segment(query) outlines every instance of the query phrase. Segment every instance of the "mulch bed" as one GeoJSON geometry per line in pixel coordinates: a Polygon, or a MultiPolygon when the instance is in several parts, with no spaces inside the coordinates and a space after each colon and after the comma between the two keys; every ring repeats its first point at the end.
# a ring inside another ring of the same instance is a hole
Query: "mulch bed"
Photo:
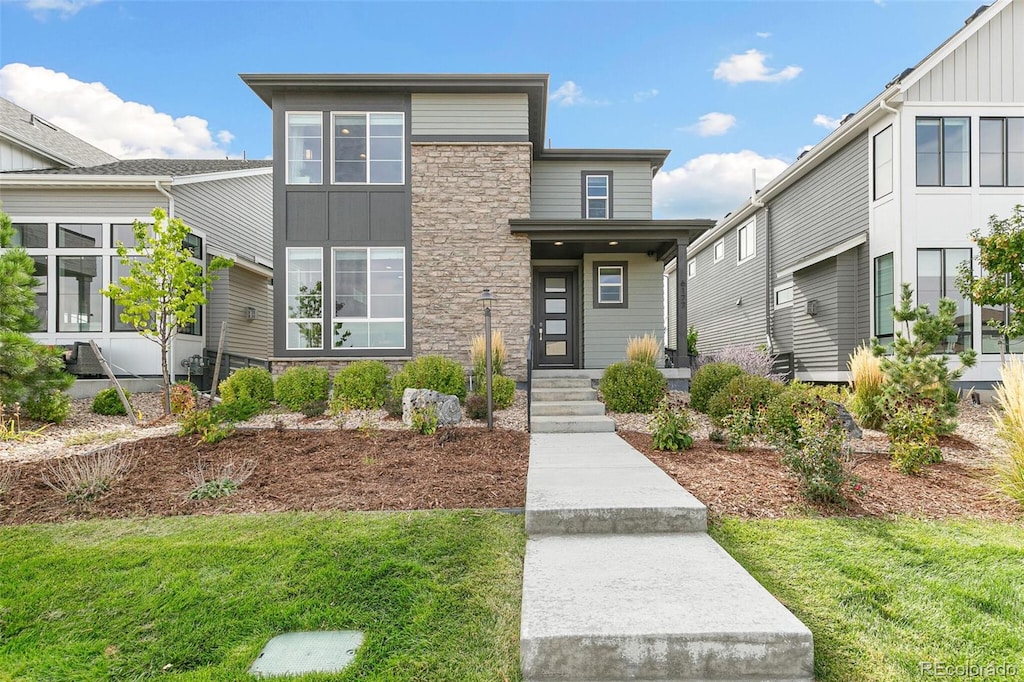
{"type": "MultiPolygon", "coordinates": [[[[991,471],[950,462],[927,466],[919,477],[904,475],[892,470],[888,456],[877,454],[856,454],[853,472],[861,481],[861,493],[850,492],[845,508],[812,504],[802,497],[796,484],[781,464],[778,451],[753,448],[732,453],[724,446],[701,439],[692,449],[675,453],[654,450],[649,435],[636,432],[621,432],[620,436],[643,453],[707,506],[711,515],[750,518],[776,518],[811,514],[824,516],[887,517],[902,515],[931,519],[962,517],[1009,521],[1021,518],[1021,510],[1007,500],[998,498],[985,478],[991,471]]],[[[965,450],[965,441],[949,444],[965,450]]]]}
{"type": "Polygon", "coordinates": [[[13,488],[0,502],[0,525],[81,519],[308,510],[398,510],[450,508],[514,508],[524,506],[529,434],[514,431],[465,428],[443,429],[431,437],[404,431],[359,432],[350,430],[272,429],[241,431],[216,445],[196,444],[196,437],[168,436],[139,440],[126,448],[134,451],[134,467],[93,503],[69,504],[63,496],[45,485],[43,479],[55,460],[18,464],[13,488]],[[238,464],[249,458],[257,462],[253,476],[232,495],[218,499],[194,501],[186,498],[192,486],[186,474],[201,462],[211,470],[232,461],[238,464]]]}

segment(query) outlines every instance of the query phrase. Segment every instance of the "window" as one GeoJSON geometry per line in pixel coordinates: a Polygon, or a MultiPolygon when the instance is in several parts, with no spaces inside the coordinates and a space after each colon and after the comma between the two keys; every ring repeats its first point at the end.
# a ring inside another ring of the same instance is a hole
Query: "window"
{"type": "Polygon", "coordinates": [[[724,238],[717,241],[714,245],[714,262],[719,262],[725,258],[725,243],[724,238]]]}
{"type": "MultiPolygon", "coordinates": [[[[122,322],[120,317],[124,307],[111,301],[111,324],[110,322],[111,331],[135,331],[135,327],[128,323],[122,322]]],[[[131,263],[122,265],[120,257],[115,256],[111,258],[111,283],[119,283],[122,277],[127,277],[130,273],[131,263]]],[[[142,257],[136,256],[129,256],[130,261],[140,261],[142,257]]]]}
{"type": "Polygon", "coordinates": [[[191,233],[183,239],[183,247],[191,253],[192,258],[199,260],[203,260],[203,238],[191,233]]]}
{"type": "Polygon", "coordinates": [[[894,275],[893,254],[891,253],[874,258],[874,334],[880,343],[887,344],[892,342],[894,338],[894,321],[893,317],[894,297],[894,275]]]}
{"type": "Polygon", "coordinates": [[[695,277],[697,270],[697,264],[695,259],[690,259],[687,263],[687,277],[691,278],[695,277]]]}
{"type": "Polygon", "coordinates": [[[947,118],[929,117],[918,117],[916,124],[917,186],[934,186],[965,187],[970,185],[970,119],[966,117],[947,118]]]}
{"type": "Polygon", "coordinates": [[[874,199],[879,199],[890,194],[893,189],[893,130],[891,125],[875,135],[873,139],[874,174],[874,199]]]}
{"type": "Polygon", "coordinates": [[[1024,186],[1024,116],[1013,118],[980,118],[980,185],[985,186],[1002,186],[1019,187],[1024,186]]]}
{"type": "Polygon", "coordinates": [[[584,217],[588,219],[609,219],[611,215],[611,202],[610,198],[611,180],[611,174],[584,174],[584,217]]]}
{"type": "Polygon", "coordinates": [[[973,307],[970,300],[963,296],[956,287],[955,280],[957,269],[960,263],[971,261],[971,249],[919,249],[918,254],[918,276],[917,299],[919,304],[926,304],[933,313],[937,311],[940,298],[946,297],[952,299],[957,303],[958,313],[956,320],[960,332],[946,339],[945,353],[953,353],[972,348],[972,337],[973,307]]]}
{"type": "Polygon", "coordinates": [[[111,224],[111,245],[116,248],[119,241],[129,248],[136,246],[136,241],[133,224],[111,224]]]}
{"type": "Polygon", "coordinates": [[[322,184],[322,114],[318,112],[287,112],[286,117],[286,164],[287,184],[322,184]]]}
{"type": "Polygon", "coordinates": [[[48,288],[48,265],[46,256],[32,256],[35,265],[33,275],[39,282],[38,286],[34,287],[33,290],[35,297],[35,316],[39,322],[38,327],[38,331],[46,331],[48,322],[48,307],[49,298],[47,294],[48,288]]]}
{"type": "Polygon", "coordinates": [[[627,308],[627,266],[626,262],[606,263],[594,262],[594,308],[627,308]]]}
{"type": "Polygon", "coordinates": [[[322,288],[322,263],[323,255],[321,247],[286,249],[287,272],[286,293],[287,320],[286,325],[286,341],[288,349],[323,349],[322,288]]]}
{"type": "Polygon", "coordinates": [[[102,248],[102,234],[103,230],[101,224],[74,224],[62,223],[57,225],[57,248],[102,248]]]}
{"type": "Polygon", "coordinates": [[[16,247],[23,247],[27,249],[34,248],[47,248],[47,224],[44,223],[38,224],[15,223],[11,226],[15,229],[11,246],[16,247]]]}
{"type": "Polygon", "coordinates": [[[404,112],[387,113],[332,113],[332,124],[334,132],[334,167],[333,182],[337,184],[404,184],[404,112]]]}
{"type": "Polygon", "coordinates": [[[738,261],[743,262],[756,255],[756,222],[752,221],[738,230],[738,261]]]}
{"type": "Polygon", "coordinates": [[[775,309],[791,307],[793,302],[794,289],[794,285],[792,282],[776,288],[774,296],[775,303],[774,305],[775,309]]]}
{"type": "Polygon", "coordinates": [[[981,310],[982,336],[981,341],[981,349],[983,354],[997,354],[1001,352],[1014,353],[1024,353],[1024,338],[1010,338],[999,333],[997,329],[989,325],[990,322],[1008,323],[1015,310],[1010,305],[998,305],[992,306],[982,305],[981,310]]]}
{"type": "Polygon", "coordinates": [[[58,332],[99,332],[102,326],[102,261],[100,256],[58,256],[57,260],[58,294],[58,332]]]}
{"type": "Polygon", "coordinates": [[[406,314],[405,295],[405,249],[401,247],[377,248],[333,248],[334,276],[332,325],[332,348],[351,348],[405,349],[406,314]]]}

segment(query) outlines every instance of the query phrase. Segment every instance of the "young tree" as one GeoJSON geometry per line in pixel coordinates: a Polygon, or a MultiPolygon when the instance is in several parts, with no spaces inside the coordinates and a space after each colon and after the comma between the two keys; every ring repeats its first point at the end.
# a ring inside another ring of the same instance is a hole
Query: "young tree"
{"type": "Polygon", "coordinates": [[[66,418],[70,399],[62,392],[74,383],[74,377],[64,371],[64,364],[61,351],[35,342],[28,334],[37,330],[38,321],[34,313],[35,305],[33,288],[40,283],[33,275],[35,268],[34,261],[23,248],[12,248],[14,229],[8,216],[0,210],[0,321],[0,401],[7,404],[22,403],[28,416],[37,420],[59,422],[66,418]]]}
{"type": "MultiPolygon", "coordinates": [[[[1017,204],[1008,218],[1000,219],[994,215],[989,218],[989,236],[982,236],[976,228],[969,235],[978,248],[977,261],[981,269],[981,274],[975,275],[970,262],[963,263],[959,268],[956,283],[961,292],[972,299],[976,304],[987,306],[1009,306],[1011,313],[1007,321],[989,320],[989,324],[997,329],[1003,338],[1016,338],[1024,336],[1024,205],[1017,204]]],[[[999,346],[1002,352],[1004,343],[999,346]]]]}
{"type": "Polygon", "coordinates": [[[207,294],[216,278],[212,271],[229,267],[233,261],[220,257],[214,257],[205,272],[203,266],[195,261],[185,241],[191,230],[181,219],[168,217],[164,209],[156,208],[151,212],[155,222],[151,225],[136,220],[133,229],[136,244],[131,250],[119,241],[117,250],[121,263],[130,267],[130,273],[104,289],[102,293],[123,308],[120,317],[121,321],[132,326],[144,337],[158,344],[160,348],[165,414],[170,414],[170,394],[171,378],[168,361],[171,343],[182,327],[194,322],[198,307],[207,303],[207,294]]]}

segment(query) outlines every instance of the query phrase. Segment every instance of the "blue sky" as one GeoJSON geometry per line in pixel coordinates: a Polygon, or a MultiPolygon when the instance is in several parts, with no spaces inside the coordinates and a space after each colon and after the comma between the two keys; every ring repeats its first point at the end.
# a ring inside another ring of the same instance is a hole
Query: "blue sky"
{"type": "Polygon", "coordinates": [[[749,189],[750,167],[765,181],[793,161],[801,149],[822,139],[836,120],[868,103],[902,69],[915,64],[961,27],[979,1],[677,2],[317,2],[46,0],[0,0],[0,94],[119,156],[268,156],[271,148],[270,111],[236,76],[241,72],[522,72],[551,74],[547,135],[555,147],[633,147],[673,149],[656,189],[659,217],[718,217],[738,204],[749,189]]]}

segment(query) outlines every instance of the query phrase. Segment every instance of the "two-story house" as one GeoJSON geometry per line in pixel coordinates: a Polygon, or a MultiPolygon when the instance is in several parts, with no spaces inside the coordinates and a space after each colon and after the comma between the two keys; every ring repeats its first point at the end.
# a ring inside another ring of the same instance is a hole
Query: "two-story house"
{"type": "Polygon", "coordinates": [[[548,81],[547,75],[249,74],[241,77],[274,112],[274,258],[280,276],[274,299],[274,368],[304,362],[335,365],[370,356],[395,363],[421,354],[442,354],[468,365],[468,344],[483,326],[479,297],[485,288],[494,293],[493,320],[509,347],[508,373],[520,379],[525,377],[528,339],[532,338],[534,367],[599,369],[623,358],[627,336],[664,333],[663,264],[681,253],[712,221],[652,219],[651,181],[668,155],[665,150],[549,149],[544,147],[548,81]]]}
{"type": "Polygon", "coordinates": [[[946,353],[972,348],[979,352],[979,364],[964,375],[964,384],[982,385],[999,379],[999,342],[1007,342],[1012,353],[1024,350],[1022,340],[1001,340],[985,320],[1007,316],[1008,310],[977,306],[958,292],[954,282],[958,264],[977,256],[967,233],[976,227],[984,231],[990,215],[1008,217],[1014,205],[1024,202],[1024,0],[999,0],[973,14],[959,31],[913,68],[905,70],[859,111],[846,117],[837,129],[691,245],[684,263],[689,287],[689,320],[699,331],[702,352],[741,342],[763,344],[792,359],[796,378],[813,381],[845,381],[848,357],[857,345],[873,337],[889,342],[897,328],[891,313],[903,281],[913,286],[917,303],[927,303],[934,312],[941,296],[959,303],[958,334],[947,339],[946,353]]]}

